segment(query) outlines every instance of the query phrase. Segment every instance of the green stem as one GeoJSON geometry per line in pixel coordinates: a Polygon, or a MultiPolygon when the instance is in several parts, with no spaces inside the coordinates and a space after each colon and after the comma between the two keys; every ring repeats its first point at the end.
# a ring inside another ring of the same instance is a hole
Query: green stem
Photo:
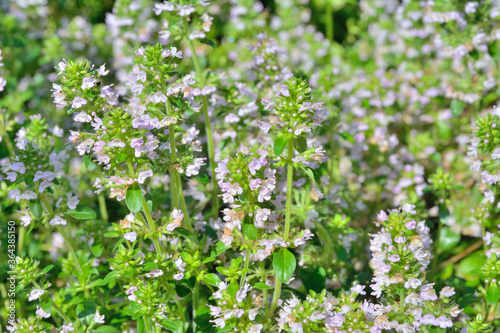
{"type": "Polygon", "coordinates": [[[180,207],[180,206],[177,193],[177,180],[176,174],[175,174],[173,169],[169,169],[170,181],[171,201],[171,209],[180,207]]]}
{"type": "Polygon", "coordinates": [[[10,138],[6,132],[3,136],[3,138],[10,155],[14,155],[14,147],[10,139],[10,138]]]}
{"type": "MultiPolygon", "coordinates": [[[[287,153],[287,190],[286,194],[287,198],[286,203],[285,226],[284,231],[282,236],[285,242],[286,242],[289,236],[291,220],[292,202],[293,173],[293,160],[292,162],[294,152],[293,143],[293,138],[288,142],[287,153]]],[[[273,295],[273,299],[270,307],[266,315],[266,319],[271,316],[274,312],[281,294],[281,286],[282,284],[280,280],[276,278],[275,289],[273,295]]]]}
{"type": "Polygon", "coordinates": [[[146,331],[148,333],[154,333],[151,328],[150,321],[149,323],[149,318],[145,317],[143,317],[144,322],[146,331]]]}
{"type": "MultiPolygon", "coordinates": [[[[203,113],[205,120],[205,127],[207,138],[209,165],[211,171],[212,185],[212,217],[217,218],[219,214],[218,191],[218,186],[215,174],[215,148],[214,143],[211,123],[210,118],[208,112],[208,101],[207,96],[203,96],[202,100],[203,102],[202,107],[203,113]]],[[[203,74],[201,68],[194,45],[192,40],[188,39],[188,43],[191,51],[193,63],[199,80],[203,86],[204,82],[203,74]]],[[[189,34],[189,26],[186,17],[184,17],[184,26],[187,34],[189,34]]]]}
{"type": "Polygon", "coordinates": [[[320,221],[317,221],[315,225],[320,239],[323,244],[321,259],[320,259],[323,264],[330,264],[329,260],[330,258],[330,251],[332,246],[332,242],[330,238],[329,234],[326,228],[322,225],[320,221]]]}
{"type": "MultiPolygon", "coordinates": [[[[190,231],[192,231],[192,228],[189,216],[189,211],[188,211],[183,192],[182,183],[178,170],[173,167],[170,171],[172,207],[180,208],[183,212],[184,216],[184,221],[186,228],[190,231]]],[[[175,131],[174,125],[169,125],[169,136],[171,148],[172,162],[176,163],[177,161],[175,131]]],[[[169,116],[173,116],[173,112],[171,104],[167,100],[166,106],[169,116]]]]}
{"type": "Polygon", "coordinates": [[[185,314],[183,310],[183,307],[179,300],[176,298],[175,294],[169,284],[165,284],[165,286],[166,290],[169,295],[174,301],[179,311],[183,323],[187,321],[186,320],[185,314]]]}
{"type": "MultiPolygon", "coordinates": [[[[146,218],[149,230],[153,233],[152,240],[155,246],[156,250],[159,254],[163,254],[163,249],[161,246],[158,235],[156,234],[157,232],[155,224],[145,198],[143,195],[143,198],[142,207],[146,218]]],[[[135,178],[135,171],[132,162],[129,158],[126,160],[128,168],[132,178],[135,178]]]]}
{"type": "MultiPolygon", "coordinates": [[[[68,248],[73,258],[74,263],[80,277],[80,279],[84,278],[84,274],[73,246],[70,239],[67,234],[65,230],[61,225],[57,225],[56,227],[58,231],[63,237],[68,248]]],[[[52,217],[54,216],[54,212],[52,208],[44,195],[40,194],[39,196],[41,201],[43,205],[52,217]]]]}
{"type": "Polygon", "coordinates": [[[207,135],[208,149],[209,160],[209,164],[211,172],[212,190],[212,216],[214,219],[218,217],[219,213],[218,211],[219,207],[218,200],[218,185],[216,177],[215,168],[215,153],[213,136],[210,118],[208,112],[207,100],[207,96],[203,96],[203,112],[205,119],[205,127],[207,135]]]}
{"type": "Polygon", "coordinates": [[[332,20],[333,10],[332,5],[330,1],[326,1],[325,21],[326,29],[326,36],[328,40],[333,41],[334,36],[333,19],[332,20]]]}
{"type": "Polygon", "coordinates": [[[438,222],[437,236],[434,245],[434,256],[432,260],[431,270],[431,274],[433,281],[435,278],[435,274],[438,260],[439,250],[439,246],[443,222],[439,219],[438,222]]]}
{"type": "Polygon", "coordinates": [[[181,208],[184,214],[184,220],[186,227],[189,231],[193,231],[192,226],[190,220],[189,214],[183,193],[182,182],[180,177],[180,173],[175,169],[174,170],[174,174],[176,178],[176,186],[178,194],[178,198],[180,203],[181,208]]]}
{"type": "MultiPolygon", "coordinates": [[[[194,66],[196,71],[198,75],[201,75],[202,73],[201,69],[194,45],[193,41],[188,38],[188,42],[191,52],[194,66]]],[[[189,27],[186,16],[183,19],[185,29],[187,34],[189,35],[189,27]]],[[[201,79],[202,79],[202,77],[198,78],[201,79]]]]}
{"type": "Polygon", "coordinates": [[[285,227],[283,237],[285,243],[288,239],[290,231],[291,218],[292,202],[292,197],[293,175],[293,160],[292,162],[294,150],[293,145],[293,138],[288,143],[288,153],[287,157],[288,161],[287,172],[287,199],[286,204],[285,227]]]}
{"type": "Polygon", "coordinates": [[[252,253],[251,249],[247,248],[247,252],[245,258],[244,268],[243,273],[240,280],[240,287],[243,286],[246,276],[246,274],[249,268],[250,259],[251,251],[252,253]]]}
{"type": "MultiPolygon", "coordinates": [[[[268,304],[268,290],[267,289],[263,290],[263,291],[265,302],[265,304],[268,304]]],[[[259,265],[262,272],[265,272],[265,265],[263,261],[260,261],[259,265]]]]}
{"type": "Polygon", "coordinates": [[[52,208],[45,197],[41,193],[39,196],[41,202],[48,212],[51,217],[55,216],[54,215],[54,212],[52,208]]]}
{"type": "MultiPolygon", "coordinates": [[[[70,319],[65,315],[61,308],[59,308],[53,301],[52,303],[52,307],[59,315],[63,320],[69,324],[70,323],[72,323],[70,319]]],[[[74,324],[73,326],[78,333],[79,331],[80,330],[76,328],[74,324]]]]}
{"type": "Polygon", "coordinates": [[[493,308],[493,317],[492,321],[494,321],[495,320],[498,307],[498,302],[496,302],[493,308]]]}
{"type": "Polygon", "coordinates": [[[196,324],[195,320],[199,306],[199,301],[200,283],[198,279],[196,279],[195,285],[193,293],[193,307],[192,311],[193,329],[193,333],[197,332],[196,331],[196,324]]]}
{"type": "Polygon", "coordinates": [[[405,290],[403,287],[400,294],[400,313],[403,314],[404,314],[405,310],[405,306],[404,308],[405,302],[405,290]]]}
{"type": "MultiPolygon", "coordinates": [[[[486,235],[486,228],[484,223],[481,223],[482,231],[482,237],[483,239],[486,235]]],[[[487,252],[488,248],[486,242],[483,242],[483,246],[484,252],[487,252]]]]}
{"type": "Polygon", "coordinates": [[[57,225],[56,227],[58,231],[63,237],[68,248],[74,260],[75,264],[77,270],[79,275],[83,278],[84,274],[75,251],[73,247],[70,239],[67,234],[65,230],[61,225],[57,225]]]}
{"type": "Polygon", "coordinates": [[[160,243],[155,224],[145,198],[144,196],[143,198],[143,202],[142,204],[143,210],[145,214],[149,229],[153,232],[152,240],[158,253],[163,255],[163,249],[160,243]]]}
{"type": "Polygon", "coordinates": [[[18,249],[18,255],[21,256],[21,252],[24,246],[24,242],[26,233],[26,229],[23,225],[22,227],[21,225],[19,234],[18,249]]]}
{"type": "MultiPolygon", "coordinates": [[[[170,169],[169,172],[170,176],[171,196],[171,206],[174,207],[179,207],[179,199],[177,191],[178,191],[178,187],[176,174],[176,170],[170,169]]],[[[175,163],[177,159],[176,154],[176,143],[175,138],[174,125],[170,125],[169,128],[169,133],[171,149],[172,161],[173,162],[175,163]]],[[[167,102],[167,105],[170,106],[170,102],[167,102]]]]}
{"type": "Polygon", "coordinates": [[[274,291],[273,296],[272,302],[265,317],[265,321],[273,314],[277,306],[278,300],[280,299],[281,291],[281,284],[282,284],[280,280],[276,278],[275,287],[274,291]]]}
{"type": "MultiPolygon", "coordinates": [[[[171,208],[179,207],[179,204],[177,192],[177,182],[176,177],[174,172],[171,168],[169,171],[170,179],[171,204],[171,208]]],[[[169,137],[171,152],[171,159],[172,163],[176,163],[177,161],[176,149],[175,130],[175,126],[176,125],[172,124],[168,126],[169,132],[169,137]]],[[[168,99],[165,104],[168,116],[173,117],[173,112],[172,107],[168,99]]],[[[164,81],[162,81],[162,88],[165,94],[167,94],[167,90],[164,81]]]]}
{"type": "Polygon", "coordinates": [[[132,162],[129,157],[126,161],[128,169],[131,177],[134,178],[135,178],[135,168],[134,170],[132,162]]]}
{"type": "Polygon", "coordinates": [[[109,219],[108,215],[107,208],[105,200],[105,197],[103,192],[101,192],[98,196],[98,200],[101,216],[102,220],[104,223],[108,223],[109,219]]]}
{"type": "Polygon", "coordinates": [[[95,326],[95,322],[93,319],[92,322],[87,328],[85,331],[86,333],[91,332],[92,332],[93,327],[95,326]]]}

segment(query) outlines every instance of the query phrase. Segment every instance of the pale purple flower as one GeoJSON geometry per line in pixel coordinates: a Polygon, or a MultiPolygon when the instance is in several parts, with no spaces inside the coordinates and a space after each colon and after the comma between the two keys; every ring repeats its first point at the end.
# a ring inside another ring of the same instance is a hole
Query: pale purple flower
{"type": "Polygon", "coordinates": [[[147,171],[143,171],[139,172],[137,181],[138,181],[139,184],[144,184],[144,183],[146,179],[153,176],[153,172],[150,170],[145,170],[147,171]]]}
{"type": "Polygon", "coordinates": [[[42,308],[37,305],[36,315],[37,315],[43,318],[48,318],[52,315],[49,313],[45,312],[42,308]]]}
{"type": "Polygon", "coordinates": [[[60,216],[55,216],[54,218],[49,221],[49,224],[53,226],[62,225],[64,225],[63,226],[67,224],[67,221],[63,218],[60,216]]]}
{"type": "Polygon", "coordinates": [[[104,322],[105,315],[100,315],[99,311],[97,310],[94,316],[94,322],[99,324],[103,324],[104,322]]]}
{"type": "Polygon", "coordinates": [[[38,299],[39,299],[40,296],[44,294],[45,291],[40,289],[33,289],[28,295],[28,301],[32,301],[38,299]]]}
{"type": "Polygon", "coordinates": [[[446,286],[440,291],[440,295],[443,297],[450,297],[456,294],[453,287],[450,287],[446,286]]]}
{"type": "Polygon", "coordinates": [[[137,237],[137,233],[134,231],[130,231],[132,232],[128,232],[124,234],[124,239],[128,240],[128,241],[132,242],[136,241],[137,237]]]}
{"type": "Polygon", "coordinates": [[[184,16],[188,16],[195,11],[195,8],[191,5],[185,5],[181,7],[179,11],[179,15],[182,17],[184,16]]]}
{"type": "MultiPolygon", "coordinates": [[[[154,11],[156,15],[160,15],[162,12],[163,11],[168,11],[170,12],[175,10],[175,8],[173,4],[166,1],[162,2],[164,3],[156,3],[155,6],[154,11]]],[[[143,53],[139,54],[142,55],[142,54],[143,53]]]]}
{"type": "Polygon", "coordinates": [[[402,208],[403,211],[409,214],[413,214],[412,215],[416,214],[416,212],[414,208],[417,206],[411,204],[405,203],[402,208]]]}
{"type": "Polygon", "coordinates": [[[386,211],[381,210],[377,216],[377,219],[380,221],[387,221],[388,217],[386,213],[384,212],[386,211]]]}
{"type": "Polygon", "coordinates": [[[409,221],[411,222],[407,222],[406,221],[405,226],[408,230],[414,230],[416,227],[416,221],[409,221]]]}
{"type": "Polygon", "coordinates": [[[87,104],[87,101],[84,99],[78,96],[76,97],[75,97],[71,103],[71,107],[74,108],[78,108],[82,107],[82,106],[87,104]]]}
{"type": "Polygon", "coordinates": [[[334,327],[338,328],[342,327],[343,323],[344,323],[345,319],[343,315],[339,313],[334,313],[336,314],[332,317],[329,317],[325,319],[325,323],[327,328],[334,328],[334,327]]]}
{"type": "Polygon", "coordinates": [[[95,78],[91,77],[85,77],[84,79],[83,77],[81,88],[84,89],[92,88],[95,84],[97,80],[95,78]]]}

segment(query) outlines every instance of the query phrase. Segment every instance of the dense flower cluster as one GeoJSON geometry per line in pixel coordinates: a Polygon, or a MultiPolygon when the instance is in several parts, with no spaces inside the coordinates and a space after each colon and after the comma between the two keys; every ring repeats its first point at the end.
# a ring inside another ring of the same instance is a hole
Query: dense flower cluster
{"type": "Polygon", "coordinates": [[[500,149],[499,81],[500,5],[497,1],[416,1],[374,0],[346,1],[168,0],[64,1],[64,6],[48,1],[23,0],[2,4],[0,66],[0,188],[1,246],[9,246],[4,270],[18,281],[14,291],[0,286],[10,297],[0,314],[1,326],[12,332],[253,332],[332,332],[492,332],[500,328],[500,218],[498,194],[500,149]],[[10,305],[19,310],[12,319],[10,305]]]}

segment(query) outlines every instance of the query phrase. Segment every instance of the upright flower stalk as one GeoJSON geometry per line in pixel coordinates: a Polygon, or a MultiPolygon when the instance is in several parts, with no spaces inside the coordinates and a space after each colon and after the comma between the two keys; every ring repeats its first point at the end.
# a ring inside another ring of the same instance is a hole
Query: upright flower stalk
{"type": "Polygon", "coordinates": [[[284,241],[287,241],[289,236],[290,230],[291,219],[292,203],[292,198],[293,176],[294,168],[293,164],[294,150],[293,142],[295,141],[291,138],[287,146],[287,193],[286,208],[285,223],[285,227],[283,233],[283,237],[284,241]]]}
{"type": "MultiPolygon", "coordinates": [[[[214,144],[211,120],[208,111],[208,100],[207,95],[202,95],[202,110],[205,120],[205,127],[207,140],[209,161],[209,166],[211,171],[212,193],[212,218],[217,218],[219,214],[218,189],[217,180],[215,176],[215,148],[214,144]]],[[[199,62],[193,40],[189,38],[187,39],[190,49],[193,63],[196,71],[197,77],[200,82],[201,87],[204,87],[205,83],[204,75],[199,62]]],[[[190,35],[188,22],[186,17],[183,17],[184,26],[188,35],[190,35]]]]}
{"type": "MultiPolygon", "coordinates": [[[[316,148],[312,147],[308,149],[306,134],[311,132],[313,128],[320,126],[324,116],[321,103],[311,103],[311,89],[305,81],[295,78],[291,78],[276,86],[274,99],[265,98],[262,103],[267,110],[273,111],[279,117],[270,123],[261,121],[261,129],[266,133],[270,131],[278,134],[273,146],[274,154],[278,161],[277,165],[286,166],[286,190],[285,223],[283,227],[281,237],[285,245],[290,239],[294,167],[300,168],[309,176],[314,187],[319,186],[313,170],[307,167],[310,161],[323,162],[323,147],[316,148]],[[285,149],[287,150],[286,156],[282,156],[285,149]],[[297,150],[297,156],[294,155],[297,150]]],[[[274,254],[273,264],[276,277],[273,298],[266,314],[266,319],[273,314],[280,298],[282,283],[288,283],[294,272],[296,265],[296,260],[293,254],[284,247],[278,252],[274,254]]]]}
{"type": "MultiPolygon", "coordinates": [[[[287,179],[286,186],[287,190],[286,195],[285,220],[285,224],[283,230],[282,237],[285,242],[288,240],[290,232],[291,218],[292,205],[293,173],[293,162],[292,160],[294,156],[293,138],[291,138],[287,145],[287,159],[286,163],[287,167],[287,179]]],[[[282,284],[281,280],[277,279],[275,281],[275,287],[272,300],[267,312],[266,317],[271,316],[275,311],[279,300],[281,295],[281,290],[282,284]]]]}
{"type": "Polygon", "coordinates": [[[198,94],[201,98],[201,108],[205,121],[205,126],[208,150],[208,162],[211,174],[211,182],[212,188],[211,205],[212,218],[216,219],[219,215],[219,205],[217,181],[215,177],[215,149],[212,125],[208,109],[208,96],[215,91],[215,87],[206,85],[205,77],[198,58],[195,47],[194,40],[206,38],[206,33],[210,32],[213,19],[208,13],[205,7],[209,5],[209,2],[188,3],[174,1],[170,2],[156,3],[154,11],[156,15],[160,15],[165,12],[175,23],[172,24],[169,19],[164,21],[164,25],[169,28],[165,34],[178,40],[184,39],[189,46],[193,64],[196,73],[198,90],[198,94]],[[195,12],[204,12],[200,16],[194,31],[190,30],[189,22],[195,12]]]}

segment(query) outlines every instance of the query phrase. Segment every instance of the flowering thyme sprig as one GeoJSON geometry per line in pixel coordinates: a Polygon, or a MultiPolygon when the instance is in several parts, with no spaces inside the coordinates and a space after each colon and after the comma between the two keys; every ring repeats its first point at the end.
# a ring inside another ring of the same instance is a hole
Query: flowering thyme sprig
{"type": "MultiPolygon", "coordinates": [[[[167,34],[171,31],[177,32],[179,34],[173,38],[178,39],[184,39],[188,44],[197,78],[198,90],[200,93],[202,101],[201,109],[205,120],[205,127],[207,139],[207,149],[212,181],[212,219],[218,216],[219,203],[218,205],[218,192],[217,182],[215,178],[215,148],[212,130],[212,121],[210,118],[208,106],[208,98],[217,88],[207,84],[207,77],[201,67],[194,41],[199,39],[208,43],[210,40],[206,38],[206,35],[211,29],[213,18],[206,12],[206,8],[210,3],[207,1],[191,1],[187,4],[184,2],[165,2],[155,4],[155,12],[157,16],[164,12],[168,12],[169,16],[173,16],[175,24],[178,27],[173,29],[169,28],[167,34]],[[200,19],[195,30],[191,30],[189,23],[196,12],[205,12],[199,16],[200,19]]],[[[164,25],[169,26],[169,21],[164,21],[164,25]]]]}
{"type": "MultiPolygon", "coordinates": [[[[273,148],[275,157],[279,158],[278,165],[286,165],[287,183],[286,190],[285,223],[281,233],[283,241],[286,245],[290,237],[292,202],[292,192],[294,167],[296,163],[300,165],[308,162],[299,155],[307,151],[307,139],[301,134],[310,132],[312,126],[319,126],[321,122],[320,111],[320,104],[312,104],[310,97],[311,88],[306,82],[298,79],[292,78],[279,85],[280,90],[275,95],[275,100],[264,99],[263,103],[278,116],[274,124],[262,123],[265,132],[271,130],[278,133],[273,148]],[[281,156],[286,147],[287,153],[286,157],[281,156]],[[299,152],[298,156],[294,157],[295,151],[299,152]]],[[[272,302],[265,317],[272,315],[277,305],[281,292],[281,283],[289,283],[296,266],[296,260],[293,254],[284,247],[274,255],[273,262],[274,269],[277,276],[272,302]]]]}
{"type": "Polygon", "coordinates": [[[389,329],[414,330],[435,327],[445,328],[453,326],[453,318],[457,317],[461,311],[449,298],[455,294],[453,288],[445,287],[440,291],[439,298],[434,289],[434,283],[428,283],[425,272],[430,262],[431,255],[428,250],[430,243],[429,230],[424,221],[418,223],[414,220],[415,210],[415,205],[405,204],[402,209],[393,211],[388,215],[382,210],[376,218],[383,226],[380,232],[372,236],[370,248],[373,254],[370,264],[374,270],[374,275],[371,286],[373,295],[379,299],[383,293],[387,305],[378,307],[374,313],[376,317],[374,322],[377,329],[389,329]]]}

